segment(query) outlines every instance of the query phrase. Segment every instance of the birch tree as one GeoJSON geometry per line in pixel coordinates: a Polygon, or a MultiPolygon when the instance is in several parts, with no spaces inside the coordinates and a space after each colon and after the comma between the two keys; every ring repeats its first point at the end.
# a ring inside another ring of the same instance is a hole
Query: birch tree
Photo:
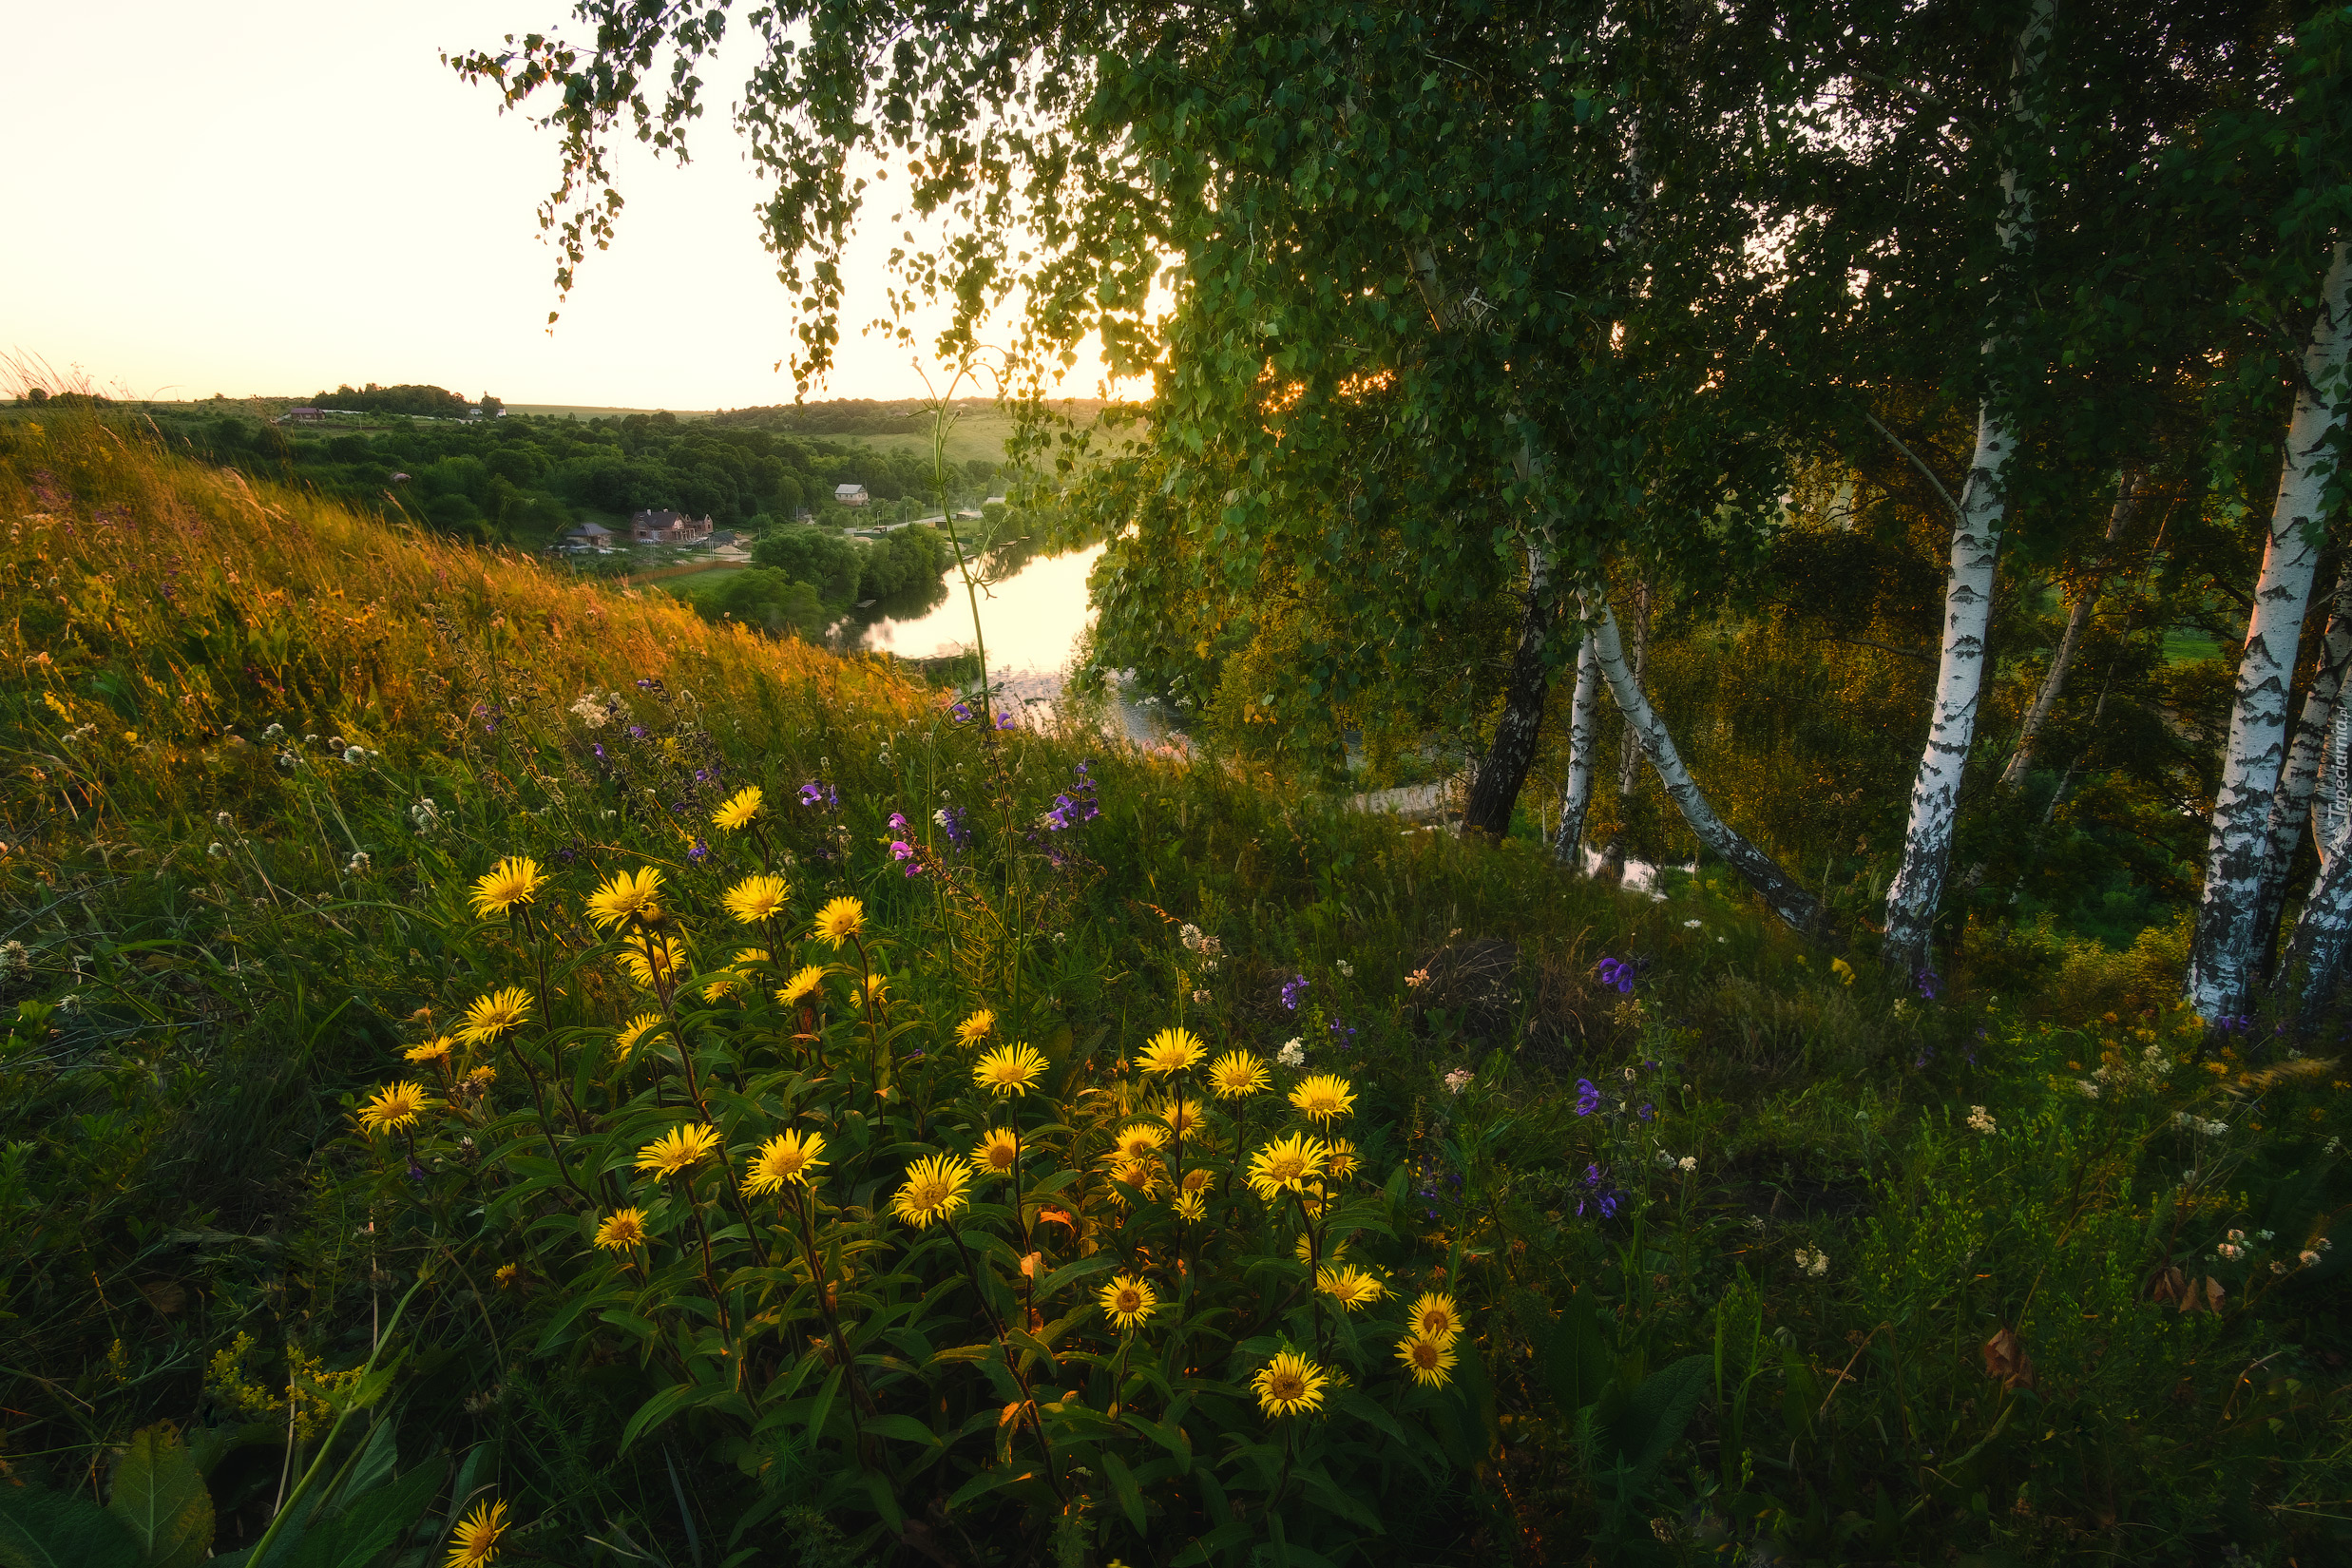
{"type": "Polygon", "coordinates": [[[2293,736],[2271,800],[2267,822],[2262,883],[2254,923],[2257,966],[2273,947],[2296,853],[2296,842],[2309,825],[2317,841],[2317,795],[2328,759],[2329,740],[2336,733],[2340,696],[2347,665],[2352,663],[2352,556],[2340,563],[2317,664],[2296,720],[2293,736]]]}
{"type": "Polygon", "coordinates": [[[1580,639],[1570,713],[1569,761],[1563,787],[1559,820],[1553,846],[1555,860],[1575,872],[1582,870],[1584,823],[1590,808],[1598,736],[1600,672],[1596,642],[1589,635],[1580,639]]]}
{"type": "Polygon", "coordinates": [[[2295,660],[2324,532],[2336,438],[2343,424],[2345,356],[2352,340],[2352,245],[2335,242],[2299,367],[2300,375],[2235,687],[2223,772],[2212,813],[2204,891],[2192,940],[2186,991],[2190,1006],[2209,1021],[2246,1012],[2255,976],[2255,944],[2270,840],[2270,813],[2285,759],[2286,726],[2295,660]]]}
{"type": "Polygon", "coordinates": [[[2085,580],[2077,588],[2052,661],[2022,721],[2018,740],[1999,781],[2005,790],[2020,789],[2031,771],[2038,736],[2061,692],[2096,609],[2109,565],[2138,510],[2145,477],[2129,467],[2122,473],[2098,555],[2085,580]]]}
{"type": "MultiPolygon", "coordinates": [[[[1930,729],[1911,794],[1903,855],[1887,895],[1883,961],[1904,972],[1924,966],[1948,869],[1960,790],[1982,694],[1986,648],[2001,535],[2006,514],[2002,477],[2019,440],[2009,409],[2010,390],[1995,384],[1981,400],[1968,477],[1955,509],[1942,634],[1930,729]]],[[[2049,39],[2053,10],[2051,0],[2036,0],[2020,33],[2012,64],[2009,120],[2019,137],[2040,124],[2034,102],[2049,39]]],[[[2001,172],[2002,208],[1998,232],[2001,252],[2014,261],[2031,247],[2033,234],[2033,199],[2013,155],[2001,172]]],[[[1983,358],[1993,361],[2003,346],[1998,335],[1984,345],[1983,358]]]]}

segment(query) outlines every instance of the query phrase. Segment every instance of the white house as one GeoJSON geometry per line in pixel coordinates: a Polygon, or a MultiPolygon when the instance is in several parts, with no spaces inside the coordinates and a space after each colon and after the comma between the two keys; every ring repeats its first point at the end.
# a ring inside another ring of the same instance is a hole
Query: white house
{"type": "Polygon", "coordinates": [[[845,483],[835,486],[834,498],[839,505],[851,507],[863,507],[869,504],[868,492],[862,485],[845,483]]]}

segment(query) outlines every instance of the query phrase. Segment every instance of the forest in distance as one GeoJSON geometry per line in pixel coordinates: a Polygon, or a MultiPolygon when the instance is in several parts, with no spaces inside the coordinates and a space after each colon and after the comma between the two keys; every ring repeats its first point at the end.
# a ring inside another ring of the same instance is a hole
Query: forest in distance
{"type": "Polygon", "coordinates": [[[2352,11],[2334,7],[1887,0],[978,9],[578,3],[570,19],[448,56],[456,75],[544,136],[558,316],[650,170],[622,148],[745,156],[808,396],[842,367],[848,247],[888,222],[898,312],[955,384],[1006,387],[994,453],[951,448],[947,402],[550,419],[439,389],[360,387],[314,427],[204,407],[132,411],[70,392],[0,407],[0,1567],[487,1568],[540,1560],[705,1568],[1348,1568],[1384,1563],[2304,1567],[2352,1557],[2352,11]],[[812,629],[874,593],[943,595],[992,639],[991,573],[1084,543],[1093,621],[1056,701],[1016,700],[984,662],[829,652],[812,629]],[[578,519],[660,506],[710,516],[750,544],[750,565],[706,592],[580,573],[544,548],[578,519]],[[1054,413],[1041,391],[1084,349],[1142,396],[1054,413]],[[1384,815],[1378,790],[1440,781],[1436,821],[1384,815]],[[1114,688],[1172,726],[1136,741],[1102,700],[1114,688]],[[954,528],[849,526],[941,510],[954,528]]]}

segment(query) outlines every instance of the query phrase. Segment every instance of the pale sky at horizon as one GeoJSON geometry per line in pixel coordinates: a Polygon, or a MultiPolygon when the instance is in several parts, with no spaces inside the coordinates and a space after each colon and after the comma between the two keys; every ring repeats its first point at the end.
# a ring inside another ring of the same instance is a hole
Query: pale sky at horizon
{"type": "MultiPolygon", "coordinates": [[[[492,46],[507,32],[564,30],[564,0],[432,0],[366,9],[251,0],[229,8],[89,0],[16,12],[0,61],[0,101],[9,104],[12,148],[0,166],[0,208],[12,233],[0,249],[0,355],[53,367],[62,381],[138,398],[308,394],[342,382],[430,383],[520,403],[703,409],[790,402],[791,314],[752,211],[760,192],[726,117],[740,72],[703,70],[710,104],[683,170],[637,155],[621,164],[626,205],[612,250],[591,254],[551,335],[556,250],[543,240],[535,211],[556,178],[554,141],[440,64],[439,54],[492,46]]],[[[882,309],[887,206],[853,248],[838,369],[811,397],[918,397],[925,389],[907,354],[854,329],[882,309]]],[[[1095,396],[1100,365],[1083,360],[1059,389],[1064,395],[1095,396]]]]}

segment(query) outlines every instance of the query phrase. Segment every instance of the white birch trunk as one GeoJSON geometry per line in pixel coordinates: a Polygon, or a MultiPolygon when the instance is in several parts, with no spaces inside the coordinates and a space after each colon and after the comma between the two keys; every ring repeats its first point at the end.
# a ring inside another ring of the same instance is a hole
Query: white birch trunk
{"type": "Polygon", "coordinates": [[[1590,806],[1598,736],[1600,670],[1595,641],[1588,632],[1580,641],[1571,707],[1569,765],[1562,794],[1559,826],[1553,846],[1556,861],[1580,870],[1583,827],[1590,806]]]}
{"type": "Polygon", "coordinates": [[[2058,698],[2098,602],[2106,571],[2116,546],[2137,508],[2139,475],[2127,468],[2123,473],[2097,560],[2087,583],[2079,591],[2049,669],[2023,721],[2017,745],[1999,780],[2004,791],[2019,788],[2030,773],[2038,734],[2058,698]]]}
{"type": "Polygon", "coordinates": [[[2305,901],[2287,951],[2280,966],[2276,986],[2291,1000],[2297,1020],[2306,1023],[2319,1011],[2335,988],[2347,944],[2352,942],[2352,857],[2342,853],[2352,836],[2352,815],[2339,820],[2335,833],[2323,848],[2323,865],[2305,901]]]}
{"type": "Polygon", "coordinates": [[[2327,447],[2342,421],[2347,292],[2352,289],[2352,247],[2340,241],[2333,250],[2319,309],[2303,358],[2303,379],[2288,428],[2281,477],[2239,669],[2223,773],[2211,820],[2206,884],[2191,947],[2186,991],[2190,1007],[2209,1021],[2245,1013],[2250,994],[2260,897],[2269,842],[2269,807],[2282,772],[2293,670],[2321,544],[2324,492],[2334,466],[2327,447]]]}
{"type": "Polygon", "coordinates": [[[2318,663],[2297,720],[2281,775],[2271,799],[2260,901],[2254,922],[2254,959],[2259,966],[2273,941],[2294,860],[2296,842],[2307,822],[2315,822],[2315,804],[2327,765],[2343,678],[2352,660],[2352,557],[2339,566],[2318,663]]]}
{"type": "Polygon", "coordinates": [[[2352,704],[2339,702],[2329,730],[2319,797],[2312,814],[2313,840],[2323,870],[2330,862],[2336,843],[2344,834],[2347,822],[2352,822],[2352,704]]]}
{"type": "Polygon", "coordinates": [[[1612,610],[1597,590],[1579,594],[1584,620],[1600,675],[1664,790],[1702,846],[1732,866],[1761,894],[1778,916],[1800,932],[1834,942],[1823,906],[1767,854],[1720,819],[1688,772],[1664,723],[1652,707],[1629,665],[1612,610]]]}
{"type": "MultiPolygon", "coordinates": [[[[1933,717],[1911,796],[1903,857],[1887,894],[1883,962],[1906,973],[1924,965],[1948,870],[1958,803],[1981,697],[1986,646],[2005,506],[2001,478],[2017,442],[1995,389],[1980,405],[1976,445],[1966,484],[1958,505],[1949,560],[1945,618],[1933,717]]],[[[2022,129],[2039,126],[2026,89],[2047,48],[2054,0],[2037,0],[2021,32],[2013,61],[2010,113],[2022,129]]],[[[2013,164],[2002,171],[2003,208],[1996,229],[2003,251],[2015,256],[2032,245],[2032,194],[2013,164]]],[[[1988,356],[2002,341],[1996,335],[1981,350],[1988,356]]]]}

